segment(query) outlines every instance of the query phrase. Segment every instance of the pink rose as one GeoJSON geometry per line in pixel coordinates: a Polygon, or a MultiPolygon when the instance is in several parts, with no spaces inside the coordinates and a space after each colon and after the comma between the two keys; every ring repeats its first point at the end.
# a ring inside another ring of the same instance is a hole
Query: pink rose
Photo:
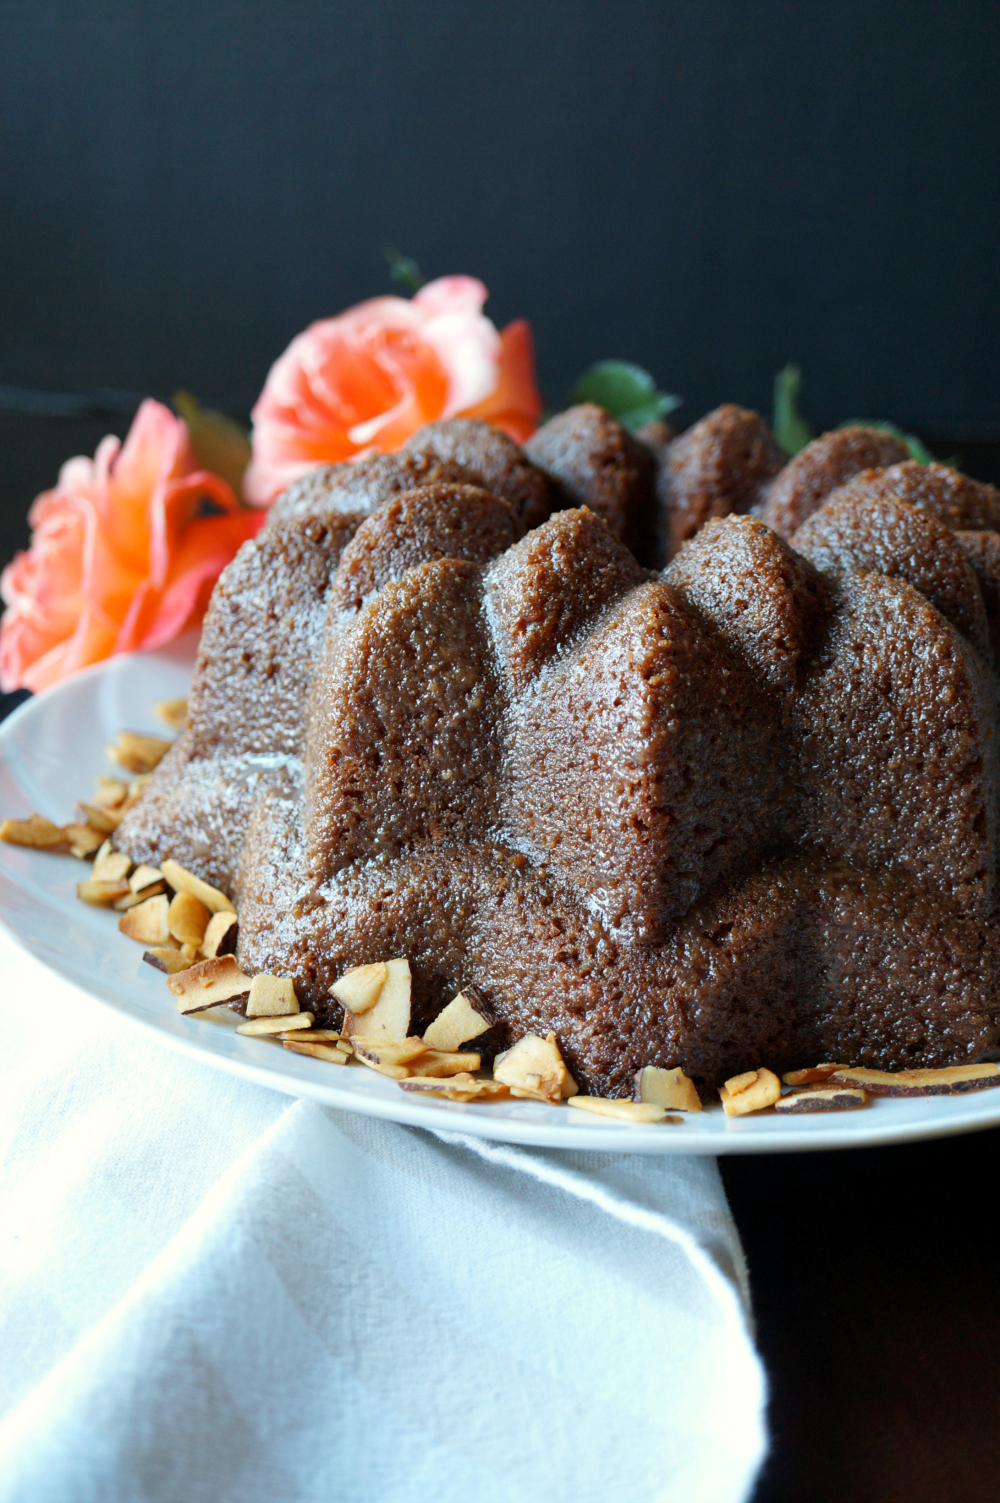
{"type": "Polygon", "coordinates": [[[436,419],[460,416],[486,419],[522,443],[536,428],[541,405],[535,382],[531,332],[526,320],[514,321],[500,333],[482,312],[487,289],[474,278],[452,275],[426,285],[410,300],[389,296],[368,300],[330,319],[316,322],[296,338],[272,367],[253,413],[253,459],[243,484],[250,503],[266,506],[296,478],[321,465],[396,450],[421,426],[436,419]]]}
{"type": "Polygon", "coordinates": [[[142,403],[123,446],[115,436],[103,439],[93,460],[77,457],[63,465],[56,488],[37,497],[29,515],[33,535],[29,550],[18,554],[0,577],[0,594],[7,606],[0,625],[0,689],[42,689],[80,668],[122,651],[160,646],[200,619],[213,583],[243,541],[258,531],[263,514],[241,508],[230,486],[217,476],[197,468],[185,424],[161,404],[148,400],[142,403]]]}

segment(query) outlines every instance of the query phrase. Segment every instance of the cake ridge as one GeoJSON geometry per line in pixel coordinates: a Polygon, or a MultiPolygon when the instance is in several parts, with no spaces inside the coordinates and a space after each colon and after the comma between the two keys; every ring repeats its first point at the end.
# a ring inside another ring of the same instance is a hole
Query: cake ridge
{"type": "Polygon", "coordinates": [[[650,534],[628,511],[653,505],[652,461],[633,464],[637,439],[609,441],[611,418],[566,414],[551,446],[542,434],[528,454],[560,456],[561,481],[481,424],[429,425],[400,454],[300,481],[219,581],[202,636],[188,729],[115,835],[136,861],[175,857],[236,896],[240,958],[250,968],[283,968],[321,1019],[340,1016],[327,988],[343,969],[396,952],[410,955],[418,1015],[451,986],[482,986],[512,1038],[549,1023],[582,1084],[619,1094],[641,1064],[678,1064],[706,1083],[747,1065],[823,1050],[864,1063],[957,1063],[995,1047],[998,950],[993,934],[998,836],[995,662],[982,586],[992,551],[941,520],[990,517],[989,497],[898,464],[843,476],[844,465],[873,450],[865,429],[830,444],[785,480],[760,419],[733,409],[661,448],[660,474],[686,439],[659,506],[690,518],[677,476],[695,477],[705,521],[656,575],[613,534],[650,534]],[[625,455],[622,483],[593,485],[596,506],[611,497],[606,521],[588,506],[560,510],[526,530],[523,517],[572,499],[565,486],[610,453],[625,455]],[[746,432],[747,471],[711,499],[697,445],[746,432]],[[789,542],[747,510],[765,485],[812,508],[789,542]],[[913,932],[935,958],[933,977],[911,957],[913,932]],[[896,535],[925,547],[915,564],[896,535]],[[576,422],[581,450],[568,462],[576,422]]]}

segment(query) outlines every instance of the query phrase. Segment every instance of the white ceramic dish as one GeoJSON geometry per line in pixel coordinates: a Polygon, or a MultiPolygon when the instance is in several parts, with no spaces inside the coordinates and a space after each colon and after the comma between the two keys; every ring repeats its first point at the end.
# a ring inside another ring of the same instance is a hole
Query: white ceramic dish
{"type": "MultiPolygon", "coordinates": [[[[486,1106],[414,1101],[388,1079],[361,1067],[339,1067],[284,1051],[278,1044],[235,1034],[236,1016],[180,1018],[162,975],[141,962],[141,948],[118,934],[115,915],[77,902],[73,888],[87,868],[73,859],[0,844],[0,921],[23,948],[76,988],[171,1047],[285,1093],[422,1127],[458,1131],[527,1145],[656,1153],[756,1153],[885,1144],[971,1131],[1000,1123],[1000,1088],[953,1098],[877,1099],[861,1110],[796,1119],[767,1115],[728,1120],[718,1106],[689,1117],[679,1126],[630,1126],[526,1101],[486,1106]]],[[[103,752],[119,728],[161,730],[152,712],[157,700],[186,694],[194,645],[189,639],[162,653],[129,655],[95,667],[22,705],[0,728],[0,816],[16,816],[36,811],[62,823],[71,816],[76,800],[92,791],[94,776],[111,770],[103,752]]]]}

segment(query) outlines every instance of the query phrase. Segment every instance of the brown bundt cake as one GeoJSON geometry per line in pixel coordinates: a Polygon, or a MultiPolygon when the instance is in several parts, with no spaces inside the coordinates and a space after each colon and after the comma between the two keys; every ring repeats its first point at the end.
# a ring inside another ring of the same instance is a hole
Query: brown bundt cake
{"type": "Polygon", "coordinates": [[[705,417],[668,445],[658,467],[657,561],[664,564],[711,518],[747,511],[757,501],[765,484],[780,472],[787,459],[759,414],[726,404],[705,417]]]}
{"type": "Polygon", "coordinates": [[[317,472],[292,488],[219,581],[205,624],[185,732],[115,836],[136,862],[172,857],[234,895],[239,914],[238,957],[246,969],[288,975],[321,1023],[340,1021],[329,987],[349,967],[403,953],[411,962],[417,1029],[463,984],[480,986],[501,1022],[498,1042],[553,1029],[573,1073],[590,1092],[624,1095],[640,1065],[680,1066],[706,1086],[761,1063],[787,1068],[824,1057],[887,1068],[972,1062],[995,1054],[1000,951],[996,936],[998,830],[996,656],[1000,627],[1000,496],[942,467],[902,464],[895,441],[863,429],[823,437],[787,465],[759,417],[731,407],[647,448],[589,406],[553,419],[522,452],[496,431],[469,421],[429,425],[399,454],[317,472]],[[658,534],[674,557],[663,573],[651,573],[621,540],[658,534]]]}

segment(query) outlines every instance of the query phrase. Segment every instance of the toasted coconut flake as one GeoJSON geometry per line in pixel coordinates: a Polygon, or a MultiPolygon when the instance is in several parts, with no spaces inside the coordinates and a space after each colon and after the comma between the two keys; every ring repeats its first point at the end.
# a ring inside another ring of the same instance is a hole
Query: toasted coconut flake
{"type": "Polygon", "coordinates": [[[633,1100],[638,1103],[652,1103],[674,1110],[697,1112],[703,1108],[694,1082],[684,1074],[680,1067],[666,1068],[647,1066],[636,1072],[634,1079],[633,1100]]]}
{"type": "Polygon", "coordinates": [[[121,821],[122,813],[117,809],[106,808],[82,801],[77,804],[78,821],[86,823],[98,830],[110,834],[117,828],[121,821]]]}
{"type": "Polygon", "coordinates": [[[797,1114],[827,1112],[858,1108],[864,1105],[867,1099],[866,1092],[860,1088],[819,1086],[807,1089],[793,1090],[774,1103],[775,1111],[782,1114],[797,1114]]]}
{"type": "Polygon", "coordinates": [[[330,994],[339,1002],[345,1010],[356,1015],[363,1013],[376,1005],[388,975],[388,968],[386,962],[376,962],[351,969],[329,988],[330,994]]]}
{"type": "Polygon", "coordinates": [[[189,893],[181,891],[176,893],[170,901],[168,913],[168,924],[170,932],[179,943],[192,945],[198,947],[201,943],[211,915],[209,909],[200,900],[189,893]]]}
{"type": "Polygon", "coordinates": [[[781,1098],[781,1082],[777,1076],[765,1067],[733,1078],[718,1090],[726,1116],[741,1116],[763,1110],[775,1104],[781,1098]],[[732,1087],[738,1083],[738,1089],[734,1091],[732,1087]]]}
{"type": "Polygon", "coordinates": [[[183,1014],[198,1012],[220,1004],[232,1002],[249,995],[251,980],[241,970],[234,957],[226,956],[195,963],[179,975],[168,977],[167,984],[177,999],[177,1010],[183,1014]]]}
{"type": "Polygon", "coordinates": [[[131,892],[126,896],[117,901],[113,906],[118,912],[123,912],[144,902],[149,898],[165,892],[165,884],[161,881],[152,884],[138,892],[131,892]]]}
{"type": "Polygon", "coordinates": [[[286,1017],[299,1012],[299,1004],[291,978],[260,974],[252,980],[246,1012],[247,1018],[282,1016],[286,1017]]]}
{"type": "Polygon", "coordinates": [[[408,1078],[411,1072],[407,1066],[403,1065],[384,1064],[372,1060],[362,1053],[355,1051],[355,1056],[362,1064],[376,1072],[397,1080],[408,1078]]]}
{"type": "Polygon", "coordinates": [[[498,1056],[494,1065],[494,1078],[511,1088],[511,1095],[526,1096],[556,1103],[578,1093],[578,1087],[566,1067],[558,1047],[554,1033],[550,1032],[545,1039],[534,1033],[526,1034],[509,1050],[498,1056]]]}
{"type": "Polygon", "coordinates": [[[97,778],[97,788],[90,802],[95,806],[103,810],[120,810],[129,793],[130,785],[120,779],[102,776],[97,778]]]}
{"type": "Polygon", "coordinates": [[[172,975],[189,968],[193,962],[184,957],[178,949],[171,945],[159,945],[148,948],[142,957],[144,962],[167,974],[172,975]]]}
{"type": "Polygon", "coordinates": [[[403,1079],[409,1074],[411,1062],[429,1053],[422,1038],[414,1037],[397,1040],[372,1040],[354,1037],[351,1041],[355,1055],[366,1066],[396,1079],[403,1079]]]}
{"type": "Polygon", "coordinates": [[[106,748],[106,753],[110,760],[130,772],[139,774],[153,772],[173,743],[161,737],[120,729],[117,739],[117,743],[106,748]]]}
{"type": "Polygon", "coordinates": [[[725,1084],[726,1089],[731,1097],[740,1093],[756,1083],[758,1078],[758,1071],[752,1071],[744,1072],[727,1080],[725,1084]]]}
{"type": "MultiPolygon", "coordinates": [[[[348,1053],[351,1045],[345,1044],[338,1030],[310,1027],[309,1037],[310,1041],[336,1044],[348,1053]]],[[[313,1016],[298,1014],[291,1018],[277,1019],[272,1018],[265,1020],[271,1024],[283,1024],[283,1028],[276,1030],[278,1038],[283,1038],[287,1034],[291,1037],[299,1028],[299,1016],[313,1016]]]]}
{"type": "Polygon", "coordinates": [[[300,1042],[292,1039],[287,1039],[282,1041],[284,1048],[302,1055],[306,1055],[344,1066],[347,1061],[347,1056],[335,1046],[323,1043],[300,1042]]]}
{"type": "Polygon", "coordinates": [[[122,913],[118,926],[121,933],[147,945],[163,945],[169,943],[171,937],[168,925],[168,898],[164,895],[156,895],[122,913]]]}
{"type": "Polygon", "coordinates": [[[487,1101],[505,1099],[509,1096],[509,1089],[499,1081],[475,1079],[471,1074],[458,1074],[449,1078],[409,1077],[397,1082],[402,1090],[430,1098],[465,1102],[477,1100],[487,1101]]]}
{"type": "Polygon", "coordinates": [[[481,1065],[481,1056],[474,1052],[457,1052],[441,1051],[432,1049],[414,1061],[410,1068],[411,1074],[424,1077],[445,1077],[478,1070],[481,1065]]]}
{"type": "Polygon", "coordinates": [[[223,911],[212,914],[201,942],[202,953],[207,958],[214,958],[218,955],[235,951],[237,932],[237,918],[235,913],[223,911]]]}
{"type": "Polygon", "coordinates": [[[127,879],[132,864],[129,856],[110,847],[110,842],[105,842],[93,864],[91,872],[92,879],[106,881],[121,881],[127,879]]]}
{"type": "MultiPolygon", "coordinates": [[[[297,1014],[293,1017],[267,1017],[252,1019],[239,1024],[236,1029],[237,1033],[252,1036],[278,1035],[282,1039],[291,1032],[309,1029],[312,1037],[312,1025],[314,1021],[314,1014],[307,1012],[297,1014]]],[[[325,1033],[321,1034],[317,1031],[315,1035],[317,1039],[322,1038],[325,1042],[325,1033]]]]}
{"type": "Polygon", "coordinates": [[[157,716],[167,724],[172,730],[179,731],[184,729],[186,724],[188,708],[188,701],[185,697],[159,701],[154,708],[157,716]]]}
{"type": "Polygon", "coordinates": [[[150,780],[150,775],[143,775],[133,779],[128,789],[127,795],[120,808],[120,813],[123,817],[138,801],[143,791],[150,780]]]}
{"type": "Polygon", "coordinates": [[[425,1042],[433,1048],[447,1052],[456,1050],[463,1044],[471,1041],[480,1036],[496,1023],[496,1018],[490,1011],[481,993],[477,988],[468,987],[458,994],[438,1015],[424,1033],[425,1042]]]}
{"type": "Polygon", "coordinates": [[[411,1005],[411,976],[408,961],[403,957],[386,962],[387,975],[375,1005],[358,1015],[345,1009],[344,1035],[348,1037],[359,1037],[369,1041],[401,1041],[407,1037],[409,1032],[411,1005]]]}
{"type": "Polygon", "coordinates": [[[69,843],[65,830],[43,816],[33,814],[24,819],[4,819],[0,825],[0,840],[12,844],[24,847],[47,850],[65,850],[69,843]]]}
{"type": "Polygon", "coordinates": [[[668,1114],[663,1106],[650,1102],[645,1103],[580,1095],[568,1099],[569,1106],[603,1117],[635,1125],[655,1123],[677,1124],[683,1121],[682,1117],[668,1114]]]}
{"type": "Polygon", "coordinates": [[[107,882],[88,879],[76,884],[76,894],[78,899],[92,905],[108,907],[121,898],[129,894],[127,882],[107,882]]]}
{"type": "Polygon", "coordinates": [[[887,1072],[863,1068],[839,1068],[830,1078],[830,1084],[858,1087],[874,1095],[899,1096],[919,1096],[957,1094],[1000,1086],[1000,1066],[994,1062],[932,1069],[917,1069],[894,1072],[887,1072]]]}
{"type": "Polygon", "coordinates": [[[198,899],[213,913],[222,912],[235,913],[235,909],[229,898],[219,890],[195,875],[172,859],[167,859],[160,864],[164,878],[176,892],[185,892],[198,899]]]}
{"type": "Polygon", "coordinates": [[[133,892],[140,892],[145,888],[163,880],[163,874],[161,870],[148,864],[140,864],[132,873],[128,880],[133,892]]]}
{"type": "Polygon", "coordinates": [[[850,1068],[846,1065],[831,1063],[822,1063],[812,1067],[804,1068],[786,1073],[782,1076],[783,1084],[794,1087],[827,1081],[834,1072],[850,1068]]]}
{"type": "Polygon", "coordinates": [[[429,1053],[425,1042],[420,1036],[411,1036],[401,1040],[372,1041],[365,1039],[354,1040],[354,1046],[359,1054],[363,1053],[368,1058],[396,1064],[404,1063],[420,1057],[429,1053]]]}
{"type": "Polygon", "coordinates": [[[104,832],[95,830],[91,825],[76,823],[69,823],[63,828],[72,855],[81,859],[86,859],[93,856],[105,839],[104,832]]]}

